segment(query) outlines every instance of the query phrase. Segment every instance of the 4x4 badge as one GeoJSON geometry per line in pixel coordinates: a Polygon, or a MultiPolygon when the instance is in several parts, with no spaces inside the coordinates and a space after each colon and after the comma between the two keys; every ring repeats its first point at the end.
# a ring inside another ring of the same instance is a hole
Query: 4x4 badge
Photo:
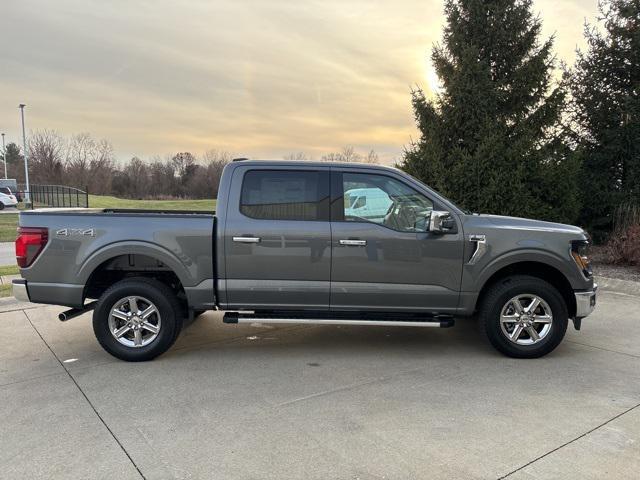
{"type": "Polygon", "coordinates": [[[56,231],[56,236],[86,236],[95,237],[95,229],[89,229],[67,228],[63,228],[65,229],[60,229],[56,231]]]}

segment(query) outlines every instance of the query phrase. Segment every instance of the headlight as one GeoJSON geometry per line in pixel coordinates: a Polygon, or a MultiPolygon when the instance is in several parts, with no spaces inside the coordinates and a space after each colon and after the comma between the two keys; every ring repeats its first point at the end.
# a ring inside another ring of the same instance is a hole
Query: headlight
{"type": "Polygon", "coordinates": [[[588,249],[590,244],[588,240],[575,240],[571,242],[571,248],[570,252],[573,259],[577,265],[586,277],[589,278],[593,275],[590,261],[588,257],[588,249]]]}

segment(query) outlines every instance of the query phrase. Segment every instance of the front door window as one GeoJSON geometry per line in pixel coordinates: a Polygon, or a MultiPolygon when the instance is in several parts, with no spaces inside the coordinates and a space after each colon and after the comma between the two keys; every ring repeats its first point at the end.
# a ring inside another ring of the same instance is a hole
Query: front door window
{"type": "Polygon", "coordinates": [[[428,219],[433,208],[432,201],[400,181],[385,175],[353,173],[343,173],[344,206],[344,221],[351,222],[372,222],[400,232],[426,232],[428,223],[428,219]]]}

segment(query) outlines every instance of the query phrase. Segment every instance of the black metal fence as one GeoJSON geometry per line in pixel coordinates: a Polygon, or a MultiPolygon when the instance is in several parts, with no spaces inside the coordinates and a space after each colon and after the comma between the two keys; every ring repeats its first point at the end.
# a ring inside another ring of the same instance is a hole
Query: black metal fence
{"type": "MultiPolygon", "coordinates": [[[[31,184],[28,193],[32,208],[49,207],[61,208],[68,207],[75,207],[88,208],[89,204],[88,191],[72,187],[60,185],[45,185],[31,184]]],[[[19,186],[24,188],[17,192],[21,197],[22,202],[27,200],[27,191],[23,186],[19,186]]]]}

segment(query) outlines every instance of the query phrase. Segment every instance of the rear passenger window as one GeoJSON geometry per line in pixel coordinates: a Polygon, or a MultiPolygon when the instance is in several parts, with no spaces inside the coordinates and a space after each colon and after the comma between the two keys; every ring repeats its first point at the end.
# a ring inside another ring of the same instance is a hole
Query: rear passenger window
{"type": "Polygon", "coordinates": [[[242,186],[240,211],[245,215],[254,219],[275,220],[296,220],[305,221],[328,220],[329,188],[328,173],[313,171],[255,170],[251,170],[245,174],[242,186]]]}

